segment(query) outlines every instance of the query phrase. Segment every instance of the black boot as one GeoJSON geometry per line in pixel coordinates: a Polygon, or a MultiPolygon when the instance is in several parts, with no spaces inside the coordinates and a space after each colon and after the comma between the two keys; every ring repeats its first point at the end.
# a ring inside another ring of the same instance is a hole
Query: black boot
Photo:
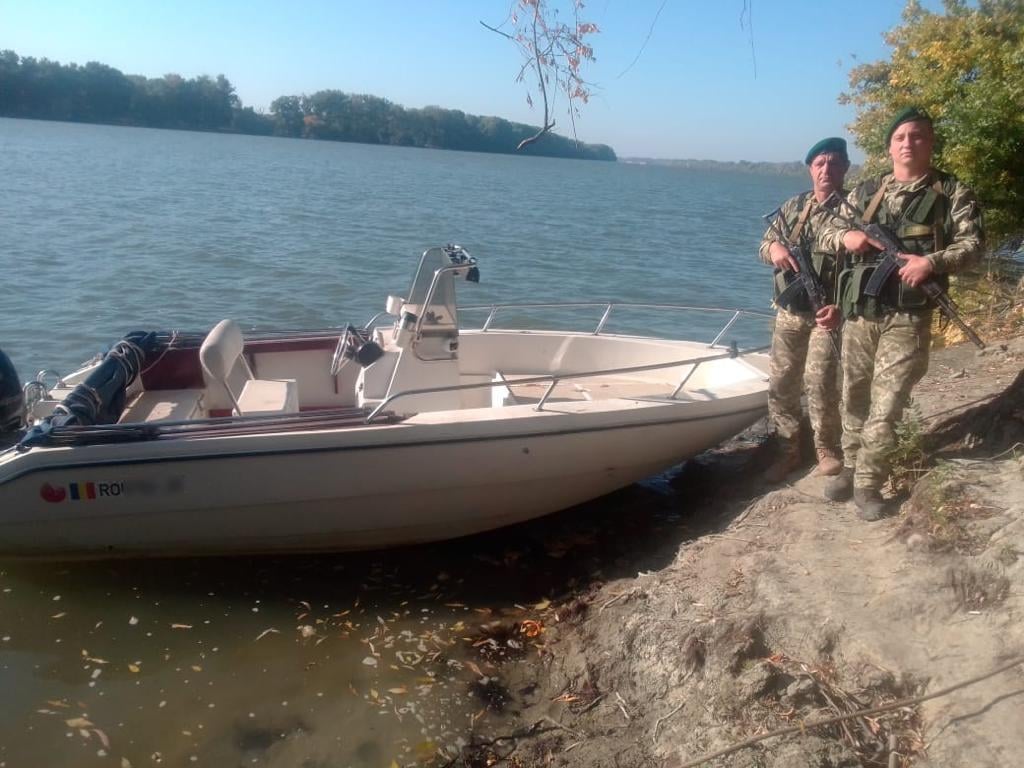
{"type": "Polygon", "coordinates": [[[854,502],[858,509],[858,515],[863,519],[867,521],[876,521],[885,515],[885,503],[879,491],[871,488],[866,488],[856,487],[853,492],[854,502]]]}
{"type": "Polygon", "coordinates": [[[844,466],[839,474],[829,479],[824,488],[824,495],[828,500],[840,502],[848,500],[853,492],[853,487],[854,471],[852,467],[844,466]]]}

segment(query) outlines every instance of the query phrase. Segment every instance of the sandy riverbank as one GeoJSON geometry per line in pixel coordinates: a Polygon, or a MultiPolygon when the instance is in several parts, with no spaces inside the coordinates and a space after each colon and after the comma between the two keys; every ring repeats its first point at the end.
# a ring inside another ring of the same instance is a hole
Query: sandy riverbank
{"type": "MultiPolygon", "coordinates": [[[[907,462],[917,482],[912,495],[896,495],[894,516],[873,524],[858,519],[852,504],[828,504],[821,496],[824,480],[805,468],[780,487],[765,486],[759,478],[767,453],[756,430],[682,467],[664,504],[676,507],[678,519],[641,538],[642,549],[619,558],[604,576],[580,582],[535,613],[545,627],[532,660],[501,668],[517,716],[507,735],[448,764],[542,766],[685,766],[698,757],[773,730],[938,691],[1024,655],[1024,449],[1011,447],[1024,436],[1024,388],[1018,378],[1024,365],[1024,337],[983,352],[961,346],[934,353],[929,374],[914,393],[921,424],[907,437],[908,454],[920,446],[943,457],[917,471],[914,455],[907,462]]],[[[706,764],[718,766],[836,767],[870,765],[1007,766],[1024,754],[1024,667],[1018,666],[975,685],[891,713],[773,738],[706,764]]]]}

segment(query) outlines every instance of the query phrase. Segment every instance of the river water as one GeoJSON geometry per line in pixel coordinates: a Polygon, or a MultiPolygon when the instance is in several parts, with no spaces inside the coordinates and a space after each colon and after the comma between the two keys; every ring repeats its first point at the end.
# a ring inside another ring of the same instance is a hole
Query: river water
{"type": "MultiPolygon", "coordinates": [[[[25,380],[42,367],[66,372],[133,329],[202,330],[229,316],[246,326],[319,328],[364,321],[382,308],[386,294],[406,291],[419,254],[428,247],[457,241],[480,260],[481,284],[464,286],[460,303],[607,300],[768,308],[769,273],[755,262],[761,215],[805,186],[805,179],[679,170],[660,167],[0,119],[0,263],[4,275],[0,314],[0,342],[25,380]]],[[[0,766],[390,766],[429,761],[474,733],[501,733],[507,719],[497,660],[541,651],[545,636],[516,633],[522,621],[547,616],[548,600],[610,574],[654,531],[679,525],[680,502],[637,486],[602,501],[509,531],[423,548],[363,555],[32,565],[0,562],[0,766]],[[621,519],[645,505],[652,518],[635,541],[621,519]]],[[[714,333],[713,326],[652,313],[627,330],[691,337],[714,333]]],[[[741,343],[764,342],[766,327],[737,329],[741,343]]]]}

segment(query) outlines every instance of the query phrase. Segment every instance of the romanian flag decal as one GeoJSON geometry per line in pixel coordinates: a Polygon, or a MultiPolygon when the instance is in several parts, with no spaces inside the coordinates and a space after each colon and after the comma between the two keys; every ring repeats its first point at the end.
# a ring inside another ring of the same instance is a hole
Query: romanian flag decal
{"type": "Polygon", "coordinates": [[[48,502],[57,503],[67,500],[74,501],[85,501],[126,496],[126,484],[124,480],[108,482],[72,482],[65,485],[53,486],[45,482],[40,489],[40,497],[48,502]]]}
{"type": "Polygon", "coordinates": [[[69,484],[69,492],[71,500],[92,500],[96,498],[96,490],[94,482],[76,483],[69,484]]]}

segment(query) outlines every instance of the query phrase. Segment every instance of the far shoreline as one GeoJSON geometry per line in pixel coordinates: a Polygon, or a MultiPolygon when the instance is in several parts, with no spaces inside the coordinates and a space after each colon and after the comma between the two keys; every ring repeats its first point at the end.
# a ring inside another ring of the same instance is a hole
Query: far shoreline
{"type": "Polygon", "coordinates": [[[658,166],[686,170],[744,173],[770,176],[801,177],[806,174],[806,166],[798,162],[746,161],[726,161],[695,159],[679,159],[636,157],[618,157],[611,159],[550,155],[526,154],[514,151],[500,152],[449,147],[404,145],[375,142],[365,142],[251,133],[227,128],[201,128],[143,125],[131,123],[50,119],[31,116],[0,115],[0,119],[30,122],[140,129],[233,136],[248,136],[257,138],[308,141],[330,144],[349,144],[407,149],[464,152],[476,155],[497,155],[554,160],[576,160],[606,162],[622,165],[658,166]]]}
{"type": "MultiPolygon", "coordinates": [[[[804,163],[797,161],[782,162],[741,160],[735,161],[724,161],[688,158],[684,159],[676,159],[637,157],[619,157],[618,162],[622,164],[659,166],[687,170],[704,170],[793,177],[807,177],[807,167],[804,163]]],[[[857,173],[859,166],[853,165],[850,173],[857,173]]]]}
{"type": "MultiPolygon", "coordinates": [[[[247,136],[256,138],[307,141],[325,144],[349,144],[419,150],[430,150],[462,152],[478,155],[492,155],[554,160],[590,161],[614,164],[620,162],[618,158],[591,157],[556,154],[525,153],[514,150],[506,151],[480,150],[471,148],[455,147],[409,145],[378,142],[365,142],[349,140],[253,133],[227,128],[213,128],[147,125],[133,123],[50,119],[44,117],[7,115],[0,114],[0,119],[45,123],[157,130],[230,136],[247,136]]],[[[560,138],[565,138],[558,134],[552,134],[560,138]]]]}

